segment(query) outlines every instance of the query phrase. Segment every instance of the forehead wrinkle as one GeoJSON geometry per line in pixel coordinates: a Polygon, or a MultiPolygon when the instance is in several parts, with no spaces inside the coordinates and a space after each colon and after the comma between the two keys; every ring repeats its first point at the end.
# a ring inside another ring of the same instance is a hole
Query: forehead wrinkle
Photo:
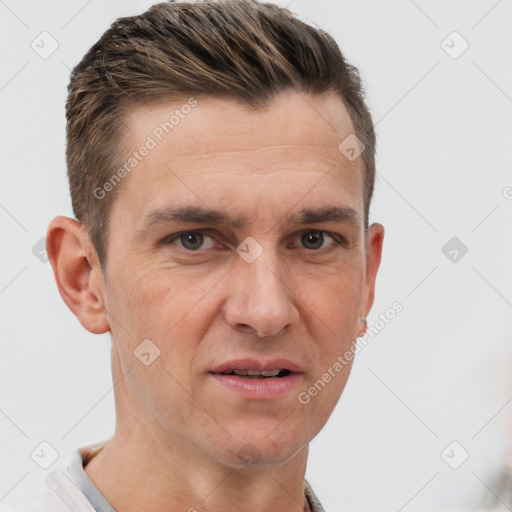
{"type": "MultiPolygon", "coordinates": [[[[223,150],[217,150],[213,149],[200,153],[195,153],[185,152],[180,154],[173,151],[172,161],[178,161],[182,159],[192,161],[197,160],[208,159],[212,157],[219,157],[219,158],[232,156],[236,154],[245,154],[277,151],[281,149],[295,149],[295,158],[299,158],[298,153],[305,153],[315,157],[321,156],[323,160],[326,156],[325,152],[331,150],[333,154],[326,159],[331,160],[336,156],[335,160],[342,161],[339,157],[341,156],[337,145],[317,144],[288,144],[286,145],[275,145],[269,146],[267,145],[255,148],[235,148],[223,150]]],[[[198,147],[194,147],[189,149],[196,151],[198,147]]]]}
{"type": "Polygon", "coordinates": [[[214,151],[201,154],[188,154],[174,155],[166,161],[164,165],[183,177],[200,176],[212,173],[212,179],[224,175],[269,175],[282,172],[328,174],[334,167],[341,172],[351,170],[354,166],[354,162],[346,162],[337,148],[329,155],[329,147],[323,146],[318,146],[322,151],[309,152],[302,147],[296,147],[303,150],[302,155],[298,152],[276,160],[269,160],[260,156],[259,158],[236,161],[232,159],[234,151],[242,155],[245,150],[221,151],[214,151]],[[199,167],[195,164],[202,165],[205,161],[208,167],[199,167]]]}

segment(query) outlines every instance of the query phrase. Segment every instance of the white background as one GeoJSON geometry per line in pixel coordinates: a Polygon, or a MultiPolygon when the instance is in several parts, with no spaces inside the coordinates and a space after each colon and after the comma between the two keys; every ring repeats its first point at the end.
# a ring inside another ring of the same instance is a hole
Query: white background
{"type": "MultiPolygon", "coordinates": [[[[323,431],[313,440],[306,476],[328,512],[451,510],[476,510],[496,503],[511,456],[512,412],[511,364],[512,360],[512,205],[511,138],[512,112],[511,1],[326,1],[289,0],[277,2],[331,33],[349,60],[358,67],[365,82],[378,136],[376,190],[370,221],[382,222],[387,230],[374,307],[368,319],[370,325],[397,300],[405,307],[360,353],[339,404],[323,431]],[[440,454],[454,440],[470,454],[468,460],[457,469],[450,468],[440,454]],[[454,264],[440,250],[454,235],[468,247],[468,252],[454,264]],[[457,31],[470,46],[455,60],[442,48],[460,51],[463,41],[450,33],[457,31]]],[[[85,331],[60,298],[48,263],[41,262],[32,252],[54,215],[72,215],[65,171],[65,103],[70,70],[117,17],[139,14],[152,4],[145,1],[0,1],[1,61],[0,73],[1,149],[0,227],[3,239],[0,271],[1,351],[0,366],[0,498],[24,493],[43,484],[44,474],[66,463],[73,449],[111,437],[115,423],[108,334],[97,336],[85,331]],[[44,440],[59,452],[58,460],[46,471],[37,466],[29,455],[44,440]],[[30,45],[45,30],[60,46],[45,60],[30,45]]],[[[512,511],[512,498],[500,497],[512,511]]]]}

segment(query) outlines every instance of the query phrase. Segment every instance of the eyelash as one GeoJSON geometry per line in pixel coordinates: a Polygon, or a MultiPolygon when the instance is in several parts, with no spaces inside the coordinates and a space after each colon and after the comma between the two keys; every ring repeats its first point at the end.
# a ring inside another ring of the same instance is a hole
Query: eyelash
{"type": "MultiPolygon", "coordinates": [[[[332,246],[324,249],[309,249],[305,248],[308,252],[327,253],[339,246],[347,248],[349,245],[345,238],[338,234],[320,230],[306,230],[299,232],[297,236],[300,236],[307,233],[321,233],[325,236],[326,235],[332,239],[334,243],[332,246]]],[[[176,240],[181,238],[181,236],[188,234],[200,234],[207,237],[214,238],[208,231],[198,230],[189,230],[168,236],[163,241],[164,245],[170,245],[176,240]]],[[[189,253],[197,253],[205,251],[206,249],[191,250],[180,246],[178,246],[180,249],[189,253]]]]}

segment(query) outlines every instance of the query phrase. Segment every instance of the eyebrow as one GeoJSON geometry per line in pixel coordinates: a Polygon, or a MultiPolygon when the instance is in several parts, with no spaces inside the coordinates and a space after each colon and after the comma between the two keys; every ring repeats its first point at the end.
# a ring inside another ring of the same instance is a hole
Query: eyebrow
{"type": "MultiPolygon", "coordinates": [[[[216,225],[222,225],[234,229],[241,229],[246,227],[250,224],[249,217],[243,216],[234,217],[224,210],[193,206],[182,206],[180,207],[170,207],[158,209],[151,212],[144,219],[140,228],[136,229],[137,233],[146,232],[159,227],[174,223],[190,223],[216,225]]],[[[361,220],[357,211],[350,207],[332,206],[326,206],[321,208],[303,209],[297,214],[285,216],[280,222],[291,225],[312,224],[316,223],[329,222],[349,223],[356,227],[360,226],[361,220]]]]}

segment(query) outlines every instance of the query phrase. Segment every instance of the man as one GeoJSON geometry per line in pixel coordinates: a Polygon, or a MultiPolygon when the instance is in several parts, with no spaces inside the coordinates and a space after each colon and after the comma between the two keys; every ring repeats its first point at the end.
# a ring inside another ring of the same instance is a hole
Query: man
{"type": "Polygon", "coordinates": [[[72,72],[67,105],[67,165],[75,219],[56,217],[47,230],[47,249],[61,297],[85,328],[94,334],[112,333],[112,365],[117,421],[113,439],[78,449],[69,466],[48,475],[49,494],[32,510],[146,511],[322,511],[322,506],[305,478],[309,443],[324,426],[341,396],[351,369],[356,338],[365,332],[366,317],[372,306],[384,234],[382,225],[368,223],[375,171],[375,134],[356,69],[348,64],[329,35],[298,20],[287,10],[250,0],[157,4],[141,15],[116,20],[72,72]]]}

